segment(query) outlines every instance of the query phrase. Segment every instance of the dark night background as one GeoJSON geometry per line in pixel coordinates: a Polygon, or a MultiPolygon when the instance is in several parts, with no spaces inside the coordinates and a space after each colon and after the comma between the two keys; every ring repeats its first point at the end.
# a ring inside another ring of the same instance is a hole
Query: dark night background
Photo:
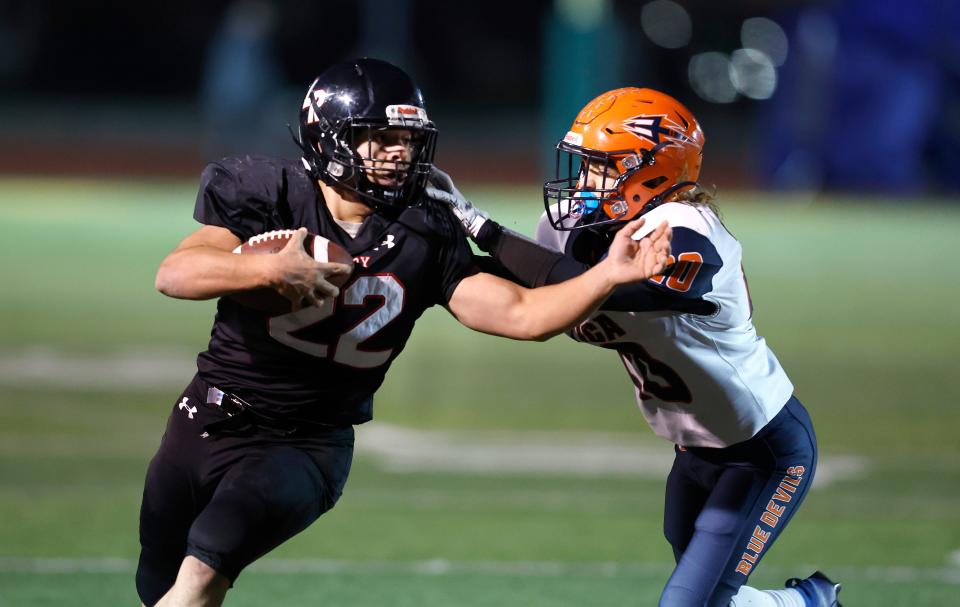
{"type": "Polygon", "coordinates": [[[660,88],[686,103],[701,121],[708,138],[704,180],[738,186],[810,191],[843,190],[872,193],[950,195],[960,182],[953,165],[960,156],[960,105],[958,99],[960,8],[932,0],[904,3],[882,0],[759,2],[576,0],[454,3],[423,0],[309,1],[305,0],[174,2],[156,4],[6,0],[0,4],[0,172],[195,176],[206,159],[239,151],[293,155],[285,124],[294,121],[305,86],[329,64],[358,55],[378,56],[406,68],[422,86],[431,115],[441,130],[438,160],[469,182],[476,175],[503,180],[542,181],[553,147],[581,105],[605,89],[633,85],[660,88]],[[783,65],[751,64],[746,68],[772,89],[753,97],[732,90],[723,59],[704,68],[721,81],[697,85],[691,73],[698,54],[727,57],[744,45],[744,20],[759,18],[779,29],[787,46],[783,65]],[[665,46],[656,33],[688,32],[676,43],[665,46]]]}

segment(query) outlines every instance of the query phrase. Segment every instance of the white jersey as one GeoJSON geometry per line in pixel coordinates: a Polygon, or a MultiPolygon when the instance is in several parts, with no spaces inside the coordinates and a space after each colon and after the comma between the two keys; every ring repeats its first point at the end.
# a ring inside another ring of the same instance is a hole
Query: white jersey
{"type": "MultiPolygon", "coordinates": [[[[778,413],[793,393],[793,386],[775,356],[755,330],[751,320],[751,302],[741,264],[741,246],[709,208],[679,203],[665,203],[645,214],[646,223],[633,238],[642,238],[665,219],[673,229],[672,255],[677,262],[670,274],[649,279],[653,288],[670,296],[705,300],[716,305],[716,312],[709,316],[670,310],[623,312],[601,310],[569,333],[575,339],[618,351],[635,385],[639,407],[656,434],[681,446],[724,447],[751,438],[778,413]]],[[[556,231],[543,215],[536,231],[538,243],[563,253],[572,232],[556,231]]]]}

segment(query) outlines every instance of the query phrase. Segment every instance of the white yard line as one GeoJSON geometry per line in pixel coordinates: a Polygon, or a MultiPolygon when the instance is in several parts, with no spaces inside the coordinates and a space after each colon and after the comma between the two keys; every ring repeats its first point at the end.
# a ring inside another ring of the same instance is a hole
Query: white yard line
{"type": "MultiPolygon", "coordinates": [[[[542,432],[516,431],[485,432],[469,431],[421,430],[373,422],[358,427],[357,453],[375,460],[381,468],[396,473],[446,472],[483,475],[541,475],[665,479],[673,460],[672,446],[662,441],[627,433],[608,433],[592,431],[542,432]]],[[[172,350],[129,350],[113,356],[81,358],[38,347],[15,351],[0,351],[0,386],[39,385],[81,390],[180,389],[195,372],[194,353],[172,350]]],[[[865,457],[827,454],[822,456],[813,486],[819,488],[838,482],[865,477],[870,463],[865,457]]]]}
{"type": "MultiPolygon", "coordinates": [[[[267,558],[251,566],[249,571],[261,573],[294,575],[299,574],[333,575],[382,573],[433,576],[458,575],[504,575],[518,577],[551,577],[572,576],[595,577],[625,577],[666,576],[673,569],[668,563],[630,563],[612,562],[574,563],[554,561],[457,561],[442,559],[399,561],[376,560],[370,561],[331,559],[283,559],[267,558]]],[[[51,575],[86,574],[132,574],[136,567],[136,559],[83,557],[73,558],[34,558],[0,557],[0,573],[51,575]]],[[[876,566],[872,567],[842,567],[830,569],[830,576],[848,583],[853,580],[894,584],[912,584],[924,582],[960,585],[960,567],[925,568],[902,566],[876,566]]],[[[806,572],[812,566],[803,565],[795,567],[764,566],[765,573],[786,577],[806,572]]]]}
{"type": "MultiPolygon", "coordinates": [[[[559,476],[665,478],[671,468],[674,457],[672,446],[662,441],[654,443],[627,433],[582,432],[454,431],[419,430],[373,422],[357,428],[357,452],[377,459],[384,469],[397,473],[452,472],[468,474],[530,474],[559,476]]],[[[846,455],[822,455],[814,481],[814,488],[822,488],[836,482],[860,478],[867,474],[870,465],[865,457],[846,455]]]]}
{"type": "Polygon", "coordinates": [[[43,347],[33,347],[14,351],[0,351],[0,386],[41,386],[79,390],[96,390],[101,391],[141,389],[174,389],[184,386],[196,372],[196,353],[177,349],[165,350],[135,349],[108,356],[88,356],[66,355],[54,349],[43,347]]]}

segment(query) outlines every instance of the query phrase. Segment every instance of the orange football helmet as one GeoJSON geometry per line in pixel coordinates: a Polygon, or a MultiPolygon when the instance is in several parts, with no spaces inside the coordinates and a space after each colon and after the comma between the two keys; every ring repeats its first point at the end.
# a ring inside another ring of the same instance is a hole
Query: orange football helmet
{"type": "Polygon", "coordinates": [[[659,205],[679,190],[696,187],[701,165],[704,136],[700,125],[689,110],[670,96],[652,89],[638,88],[622,88],[607,92],[595,98],[580,111],[568,133],[557,145],[556,179],[544,183],[544,202],[550,222],[557,230],[570,230],[631,220],[659,205]],[[587,177],[592,174],[601,176],[599,183],[587,184],[587,177]]]}

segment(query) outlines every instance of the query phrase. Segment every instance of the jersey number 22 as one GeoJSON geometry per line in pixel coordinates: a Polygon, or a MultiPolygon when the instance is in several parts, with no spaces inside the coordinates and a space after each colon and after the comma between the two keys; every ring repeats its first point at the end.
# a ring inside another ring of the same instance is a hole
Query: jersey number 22
{"type": "Polygon", "coordinates": [[[360,276],[342,291],[340,298],[326,298],[320,306],[310,306],[297,311],[271,318],[269,322],[269,333],[277,341],[307,354],[321,358],[329,358],[334,362],[357,368],[374,368],[387,362],[394,349],[376,350],[361,349],[362,344],[399,315],[403,309],[405,289],[396,277],[390,274],[360,276]],[[298,331],[315,324],[333,315],[338,301],[342,300],[341,305],[357,307],[365,306],[369,298],[380,298],[380,305],[355,325],[328,344],[313,342],[293,335],[298,331]]]}

